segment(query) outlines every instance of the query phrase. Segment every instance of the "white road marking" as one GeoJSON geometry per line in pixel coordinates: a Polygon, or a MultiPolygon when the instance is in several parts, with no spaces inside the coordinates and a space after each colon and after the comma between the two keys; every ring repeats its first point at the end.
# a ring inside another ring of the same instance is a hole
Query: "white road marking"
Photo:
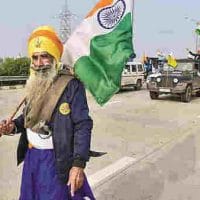
{"type": "Polygon", "coordinates": [[[105,106],[108,105],[119,103],[121,103],[121,101],[112,101],[107,103],[106,102],[105,106]]]}

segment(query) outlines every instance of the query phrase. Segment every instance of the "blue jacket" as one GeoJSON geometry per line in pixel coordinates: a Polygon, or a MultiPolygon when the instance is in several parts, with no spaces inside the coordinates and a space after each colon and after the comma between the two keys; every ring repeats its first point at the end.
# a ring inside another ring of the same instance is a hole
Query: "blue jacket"
{"type": "MultiPolygon", "coordinates": [[[[72,166],[75,166],[85,168],[86,163],[89,159],[89,155],[91,136],[91,131],[93,126],[93,122],[89,115],[89,111],[84,87],[82,83],[77,79],[73,78],[68,84],[60,98],[54,110],[51,120],[48,125],[52,131],[53,143],[55,152],[56,160],[56,167],[58,176],[65,184],[68,178],[69,171],[72,166]],[[60,105],[64,103],[69,103],[70,112],[62,114],[62,111],[60,111],[60,105]]],[[[26,130],[24,127],[24,118],[23,114],[16,119],[14,121],[17,128],[17,132],[21,132],[20,138],[17,151],[17,160],[19,165],[23,161],[28,147],[28,143],[26,134],[26,130]]]]}

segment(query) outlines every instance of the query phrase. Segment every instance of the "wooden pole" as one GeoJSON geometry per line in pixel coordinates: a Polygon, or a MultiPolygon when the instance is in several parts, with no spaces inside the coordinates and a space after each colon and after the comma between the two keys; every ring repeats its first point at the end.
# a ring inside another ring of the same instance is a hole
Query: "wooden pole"
{"type": "Polygon", "coordinates": [[[25,102],[26,98],[23,98],[22,100],[13,113],[9,119],[11,122],[21,107],[25,102]]]}

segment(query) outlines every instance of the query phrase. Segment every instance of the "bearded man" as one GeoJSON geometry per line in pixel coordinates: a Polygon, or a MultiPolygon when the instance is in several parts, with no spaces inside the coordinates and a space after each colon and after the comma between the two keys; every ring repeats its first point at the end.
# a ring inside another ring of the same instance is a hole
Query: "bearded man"
{"type": "Polygon", "coordinates": [[[59,63],[63,50],[63,46],[53,28],[46,26],[41,26],[33,31],[28,42],[28,52],[31,59],[30,76],[26,85],[26,104],[22,114],[17,119],[3,121],[0,125],[0,135],[14,133],[21,133],[17,154],[18,164],[24,161],[21,187],[20,200],[67,200],[72,199],[76,200],[88,198],[92,200],[95,199],[89,186],[86,178],[84,174],[84,169],[89,158],[89,153],[91,136],[91,132],[93,124],[90,117],[84,88],[82,83],[77,79],[72,76],[66,68],[59,68],[59,63]]]}

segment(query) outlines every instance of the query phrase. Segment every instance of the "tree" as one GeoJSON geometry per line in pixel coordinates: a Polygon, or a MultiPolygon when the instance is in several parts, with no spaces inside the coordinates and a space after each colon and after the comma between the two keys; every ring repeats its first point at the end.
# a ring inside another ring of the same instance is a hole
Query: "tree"
{"type": "Polygon", "coordinates": [[[0,63],[0,76],[27,76],[29,73],[30,59],[26,57],[21,57],[23,58],[6,58],[5,57],[4,62],[0,63]]]}

